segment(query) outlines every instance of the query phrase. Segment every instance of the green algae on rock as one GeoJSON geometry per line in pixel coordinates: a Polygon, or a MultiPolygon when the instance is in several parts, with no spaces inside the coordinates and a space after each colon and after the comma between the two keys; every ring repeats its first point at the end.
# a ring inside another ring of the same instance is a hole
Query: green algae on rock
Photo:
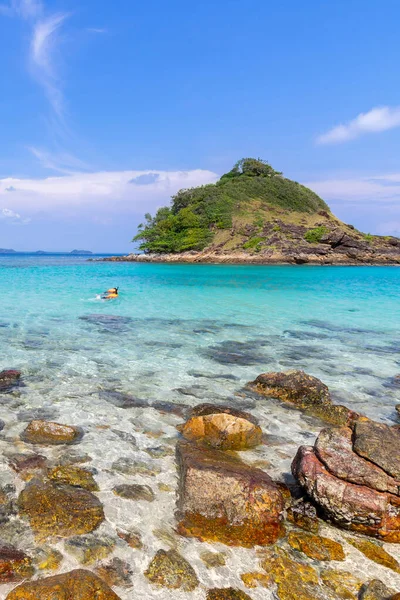
{"type": "Polygon", "coordinates": [[[103,581],[96,575],[88,570],[77,569],[70,572],[30,582],[23,583],[13,590],[7,595],[6,600],[95,600],[120,600],[119,596],[103,581]]]}
{"type": "Polygon", "coordinates": [[[87,490],[63,484],[58,485],[33,479],[21,492],[18,499],[18,506],[20,514],[28,518],[35,534],[38,539],[45,539],[52,536],[68,537],[88,533],[97,528],[104,519],[103,507],[99,499],[87,490]]]}
{"type": "Polygon", "coordinates": [[[144,574],[152,583],[164,587],[175,589],[180,588],[184,591],[193,591],[199,584],[197,576],[193,568],[188,561],[184,558],[175,550],[159,550],[153,558],[144,574]]]}

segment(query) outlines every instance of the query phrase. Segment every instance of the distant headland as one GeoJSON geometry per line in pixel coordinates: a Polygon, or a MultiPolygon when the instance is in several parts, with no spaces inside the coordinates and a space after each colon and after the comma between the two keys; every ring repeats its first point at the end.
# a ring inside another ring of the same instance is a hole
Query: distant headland
{"type": "Polygon", "coordinates": [[[286,178],[262,159],[245,158],[237,162],[231,171],[222,176],[217,183],[179,191],[172,199],[171,206],[159,208],[155,216],[145,214],[145,222],[138,227],[138,232],[132,241],[138,242],[141,253],[103,259],[108,261],[153,262],[285,264],[400,264],[400,239],[393,236],[379,236],[361,232],[354,225],[346,224],[336,217],[325,202],[311,190],[296,182],[286,178]]]}

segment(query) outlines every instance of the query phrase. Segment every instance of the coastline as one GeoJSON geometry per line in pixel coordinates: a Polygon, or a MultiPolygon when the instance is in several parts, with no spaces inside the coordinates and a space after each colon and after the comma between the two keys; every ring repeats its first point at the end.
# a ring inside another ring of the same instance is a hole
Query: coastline
{"type": "Polygon", "coordinates": [[[276,253],[268,255],[251,254],[243,252],[227,253],[219,253],[212,251],[195,252],[191,251],[177,254],[131,254],[124,256],[112,256],[94,260],[98,262],[120,262],[153,263],[196,264],[264,265],[298,265],[333,266],[400,266],[400,254],[393,255],[364,253],[352,258],[347,254],[333,252],[327,255],[309,254],[294,254],[286,255],[282,253],[276,253]]]}

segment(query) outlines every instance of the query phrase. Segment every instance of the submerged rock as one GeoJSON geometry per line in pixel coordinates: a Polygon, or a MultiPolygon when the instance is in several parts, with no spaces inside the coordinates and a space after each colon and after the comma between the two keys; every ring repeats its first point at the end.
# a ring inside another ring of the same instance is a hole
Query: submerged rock
{"type": "Polygon", "coordinates": [[[10,592],[5,600],[95,600],[120,600],[119,596],[113,592],[109,586],[96,575],[86,570],[78,569],[69,572],[35,581],[22,584],[10,592]]]}
{"type": "Polygon", "coordinates": [[[57,536],[68,537],[88,533],[97,528],[104,519],[103,507],[99,499],[87,490],[63,484],[58,486],[50,482],[45,482],[34,480],[28,484],[19,496],[18,505],[20,514],[27,517],[33,530],[39,539],[44,539],[51,536],[57,536]]]}
{"type": "Polygon", "coordinates": [[[319,589],[318,584],[319,583],[318,574],[314,568],[310,566],[295,560],[286,552],[280,548],[275,548],[269,552],[265,553],[264,557],[261,562],[261,566],[270,575],[277,586],[279,600],[326,600],[326,595],[319,589]]]}
{"type": "Polygon", "coordinates": [[[241,590],[233,588],[215,588],[207,590],[207,597],[206,595],[207,600],[251,600],[250,596],[241,590]]]}
{"type": "Polygon", "coordinates": [[[34,444],[50,445],[69,444],[79,441],[83,434],[82,430],[80,428],[42,420],[33,420],[28,425],[21,436],[24,441],[34,444]]]}
{"type": "Polygon", "coordinates": [[[13,454],[8,456],[8,462],[11,468],[16,472],[21,475],[24,479],[30,476],[36,472],[43,472],[46,467],[47,461],[46,457],[39,454],[33,453],[22,453],[18,454],[13,454]]]}
{"type": "Polygon", "coordinates": [[[48,471],[48,477],[56,483],[64,483],[76,487],[80,487],[92,491],[98,491],[99,489],[98,485],[94,479],[91,472],[83,468],[72,465],[59,465],[48,471]]]}
{"type": "Polygon", "coordinates": [[[0,392],[7,391],[14,386],[18,384],[22,375],[20,371],[13,369],[5,370],[0,372],[0,392]]]}
{"type": "Polygon", "coordinates": [[[109,586],[129,587],[133,586],[131,577],[133,574],[133,570],[127,562],[115,556],[109,563],[101,564],[96,568],[96,572],[109,586]]]}
{"type": "Polygon", "coordinates": [[[345,556],[342,545],[335,541],[325,537],[314,535],[310,533],[293,531],[289,533],[288,540],[289,545],[294,549],[304,553],[310,558],[321,561],[328,561],[333,560],[340,561],[345,560],[345,556]]]}
{"type": "Polygon", "coordinates": [[[223,566],[225,566],[226,562],[226,554],[219,552],[205,551],[200,554],[201,559],[208,568],[217,568],[223,566]]]}
{"type": "Polygon", "coordinates": [[[380,545],[367,539],[359,538],[349,538],[346,540],[369,559],[377,563],[398,573],[400,573],[400,563],[380,545]]]}
{"type": "Polygon", "coordinates": [[[359,597],[358,595],[359,600],[393,600],[393,596],[394,592],[379,580],[375,579],[363,585],[360,590],[359,597]]]}
{"type": "Polygon", "coordinates": [[[34,572],[31,558],[27,556],[24,552],[18,550],[12,546],[4,546],[0,546],[0,583],[6,583],[22,581],[24,579],[28,579],[33,576],[34,572]]]}
{"type": "Polygon", "coordinates": [[[77,536],[66,541],[65,546],[68,552],[74,555],[81,564],[88,565],[92,564],[97,561],[107,557],[115,548],[115,541],[108,537],[97,537],[93,535],[89,535],[84,537],[81,536],[77,536]]]}
{"type": "Polygon", "coordinates": [[[248,572],[246,573],[242,573],[240,576],[244,585],[248,588],[252,588],[263,587],[267,588],[271,586],[272,582],[272,578],[267,573],[255,572],[248,572]]]}
{"type": "Polygon", "coordinates": [[[195,416],[190,419],[183,425],[179,427],[180,432],[187,440],[196,442],[222,450],[243,450],[254,447],[260,444],[262,440],[262,431],[260,427],[244,418],[238,417],[225,413],[219,413],[215,414],[209,414],[202,416],[195,416]]]}
{"type": "Polygon", "coordinates": [[[53,548],[49,547],[44,547],[36,550],[34,555],[35,563],[38,569],[43,570],[54,570],[58,569],[62,562],[65,557],[59,551],[53,548]]]}
{"type": "Polygon", "coordinates": [[[142,461],[135,461],[128,457],[122,457],[113,463],[111,467],[112,471],[116,471],[125,475],[132,475],[155,476],[161,472],[161,468],[155,464],[150,461],[146,462],[142,461]]]}
{"type": "Polygon", "coordinates": [[[197,576],[194,570],[187,560],[182,557],[179,553],[174,550],[165,551],[160,549],[153,558],[144,574],[151,582],[157,585],[174,589],[180,588],[184,591],[193,591],[199,584],[197,576]]]}
{"type": "Polygon", "coordinates": [[[284,372],[274,372],[261,374],[252,382],[248,384],[253,390],[263,395],[278,398],[286,402],[292,403],[301,408],[306,408],[313,405],[327,405],[331,404],[331,398],[328,387],[318,379],[299,370],[291,370],[284,372]]]}
{"type": "Polygon", "coordinates": [[[149,486],[145,485],[133,484],[121,484],[114,487],[113,490],[114,494],[121,497],[125,499],[134,500],[144,500],[150,502],[154,501],[155,497],[153,490],[149,486]]]}
{"type": "Polygon", "coordinates": [[[321,571],[320,577],[324,585],[330,590],[339,598],[345,600],[358,600],[358,593],[362,585],[361,581],[351,573],[340,570],[326,569],[321,571]]]}
{"type": "Polygon", "coordinates": [[[130,547],[135,549],[139,549],[143,547],[143,545],[140,532],[136,530],[132,530],[128,531],[117,530],[117,534],[119,538],[125,541],[130,547]]]}
{"type": "Polygon", "coordinates": [[[281,533],[284,504],[282,495],[277,486],[267,474],[260,470],[250,467],[238,459],[218,450],[203,448],[187,442],[180,442],[177,447],[177,459],[180,478],[177,508],[178,530],[180,534],[201,539],[207,539],[234,545],[252,546],[274,543],[281,533]]]}

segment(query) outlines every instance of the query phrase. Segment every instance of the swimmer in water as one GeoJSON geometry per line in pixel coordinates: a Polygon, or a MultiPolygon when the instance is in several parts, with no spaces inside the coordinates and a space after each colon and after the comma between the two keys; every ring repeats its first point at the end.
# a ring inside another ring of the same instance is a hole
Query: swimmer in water
{"type": "Polygon", "coordinates": [[[120,288],[109,288],[101,297],[102,299],[107,300],[114,299],[118,297],[118,289],[120,288]]]}

